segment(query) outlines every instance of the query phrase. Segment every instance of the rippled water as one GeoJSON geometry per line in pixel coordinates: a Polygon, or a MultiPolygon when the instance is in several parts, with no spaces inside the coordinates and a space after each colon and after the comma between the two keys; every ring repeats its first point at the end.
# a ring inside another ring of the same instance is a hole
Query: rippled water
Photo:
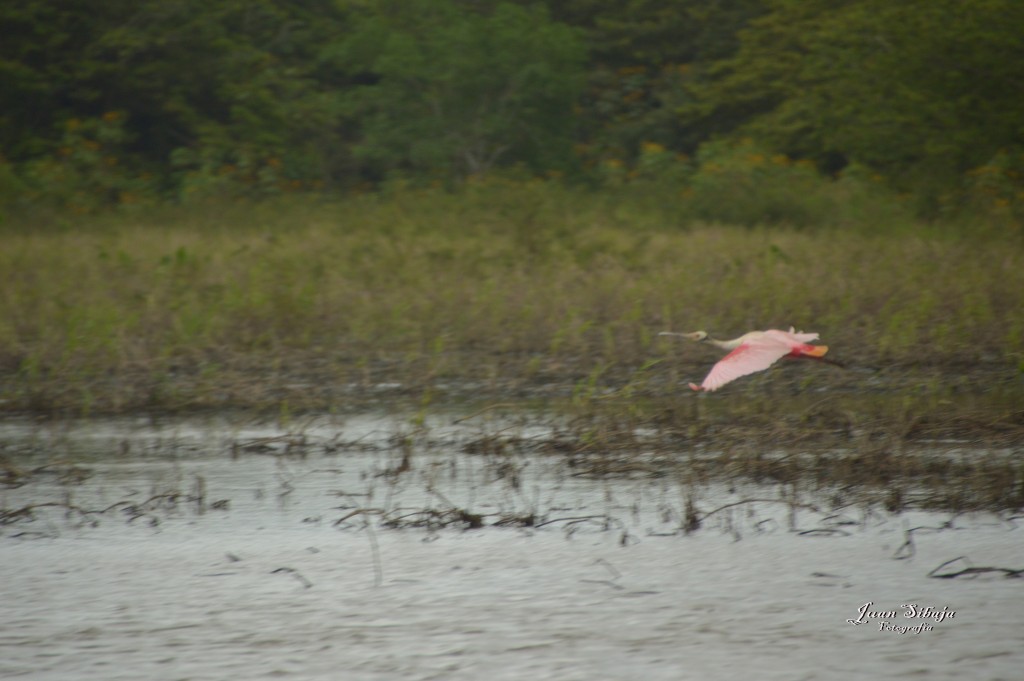
{"type": "MultiPolygon", "coordinates": [[[[59,679],[738,679],[928,678],[1019,679],[1024,668],[1024,581],[985,571],[970,579],[929,579],[929,571],[962,555],[947,571],[971,565],[1024,568],[1024,535],[1013,518],[848,510],[839,515],[789,508],[774,488],[690,488],[671,476],[610,480],[581,478],[559,457],[537,453],[467,454],[480,431],[449,421],[429,424],[429,439],[407,420],[374,416],[317,421],[296,429],[218,419],[167,421],[94,421],[44,426],[18,420],[0,425],[0,442],[11,486],[0,490],[0,509],[27,511],[0,524],[0,678],[59,679]],[[709,516],[697,533],[680,532],[688,498],[703,512],[737,503],[709,516]],[[455,507],[479,516],[484,528],[470,529],[447,513],[455,507]],[[905,618],[911,604],[947,614],[905,618]],[[534,516],[535,526],[495,526],[534,516]]],[[[517,425],[516,436],[525,439],[544,433],[517,425]]]]}

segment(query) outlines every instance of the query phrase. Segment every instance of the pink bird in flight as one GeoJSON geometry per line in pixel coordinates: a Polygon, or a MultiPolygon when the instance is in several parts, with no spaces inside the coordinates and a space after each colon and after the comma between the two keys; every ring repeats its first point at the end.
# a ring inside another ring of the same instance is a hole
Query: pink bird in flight
{"type": "Polygon", "coordinates": [[[690,382],[689,387],[694,390],[714,391],[726,384],[743,376],[765,370],[784,357],[817,359],[827,361],[823,359],[828,350],[828,345],[810,345],[820,337],[817,333],[796,332],[792,326],[788,332],[775,329],[749,332],[737,338],[725,341],[712,338],[704,331],[689,333],[662,332],[658,335],[683,337],[700,342],[706,342],[730,352],[713,367],[700,386],[690,382]]]}

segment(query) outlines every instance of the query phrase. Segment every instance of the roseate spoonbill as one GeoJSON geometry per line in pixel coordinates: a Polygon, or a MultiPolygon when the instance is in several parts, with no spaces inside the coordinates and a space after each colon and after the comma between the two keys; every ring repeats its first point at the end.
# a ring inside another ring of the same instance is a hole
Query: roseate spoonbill
{"type": "Polygon", "coordinates": [[[749,332],[735,339],[725,341],[712,338],[704,331],[689,333],[662,332],[658,335],[683,337],[700,342],[706,342],[730,352],[714,366],[700,386],[690,382],[689,387],[696,391],[713,391],[740,377],[767,369],[783,357],[818,359],[838,364],[824,359],[829,346],[809,344],[820,337],[817,333],[796,332],[792,326],[788,332],[776,329],[749,332]]]}

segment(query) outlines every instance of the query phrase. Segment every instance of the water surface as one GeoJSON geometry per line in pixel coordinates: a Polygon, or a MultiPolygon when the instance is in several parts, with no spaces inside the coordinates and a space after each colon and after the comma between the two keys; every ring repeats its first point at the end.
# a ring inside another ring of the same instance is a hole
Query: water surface
{"type": "Polygon", "coordinates": [[[1018,678],[1024,663],[1024,581],[985,571],[971,578],[935,579],[927,575],[942,563],[961,556],[946,572],[970,565],[1024,568],[1024,548],[1017,519],[984,514],[887,513],[877,509],[812,510],[785,504],[786,490],[772,487],[693,486],[681,475],[580,476],[563,458],[525,447],[513,452],[479,451],[480,436],[503,429],[524,441],[544,436],[544,427],[513,424],[472,425],[441,417],[424,425],[403,415],[325,418],[287,427],[226,417],[174,420],[133,419],[49,424],[8,420],[0,430],[10,486],[0,490],[0,508],[13,512],[0,527],[0,678],[54,679],[655,679],[1018,678]],[[699,531],[684,533],[688,502],[707,515],[699,531]],[[907,604],[946,615],[906,618],[907,604]],[[454,509],[478,517],[482,527],[474,530],[454,509]]]}

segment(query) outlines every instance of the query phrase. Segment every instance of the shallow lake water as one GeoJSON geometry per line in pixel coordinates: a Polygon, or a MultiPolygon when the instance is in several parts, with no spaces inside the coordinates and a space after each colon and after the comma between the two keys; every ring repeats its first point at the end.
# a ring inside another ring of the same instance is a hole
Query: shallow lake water
{"type": "Polygon", "coordinates": [[[407,418],[376,415],[325,418],[287,427],[227,418],[75,421],[52,424],[13,420],[0,423],[0,458],[9,472],[0,497],[5,522],[0,526],[0,679],[580,679],[835,679],[840,678],[1021,679],[1024,659],[1024,580],[993,571],[943,580],[928,574],[960,556],[940,573],[975,567],[1024,568],[1024,519],[984,514],[888,513],[878,509],[815,510],[791,505],[778,487],[693,486],[677,474],[607,479],[582,476],[562,457],[538,452],[480,450],[479,443],[495,432],[513,432],[520,443],[546,436],[542,426],[491,423],[486,429],[442,417],[422,425],[407,418]],[[684,533],[688,502],[706,515],[699,530],[684,533]]]}

